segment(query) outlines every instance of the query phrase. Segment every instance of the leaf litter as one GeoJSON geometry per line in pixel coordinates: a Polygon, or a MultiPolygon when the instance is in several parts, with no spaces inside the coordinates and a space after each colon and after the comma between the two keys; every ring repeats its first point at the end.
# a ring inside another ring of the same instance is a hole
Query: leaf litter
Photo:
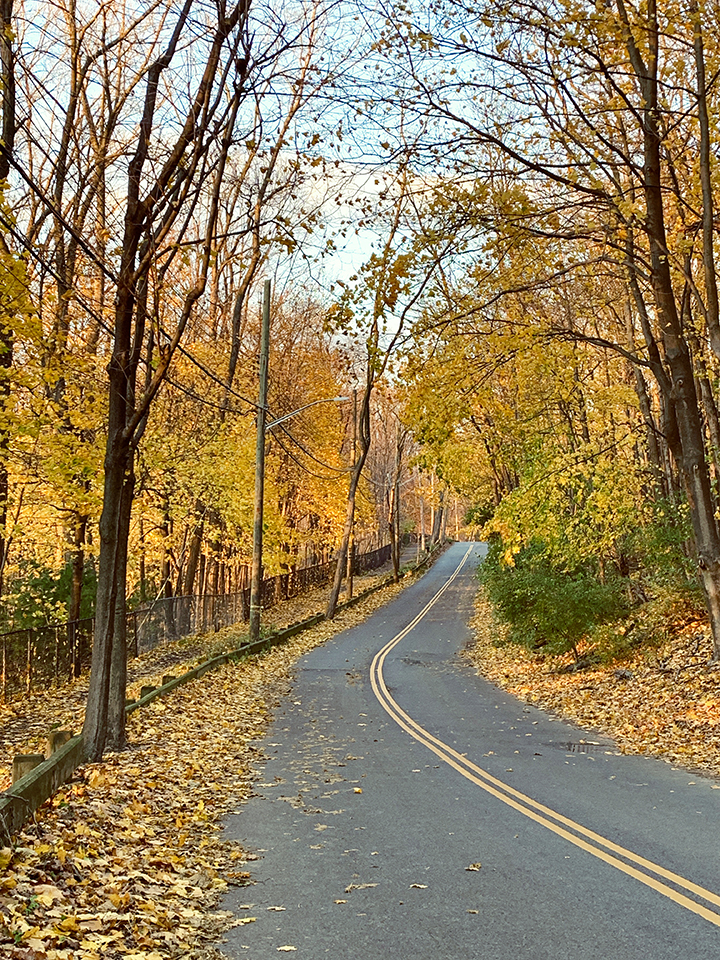
{"type": "MultiPolygon", "coordinates": [[[[217,907],[228,886],[252,883],[246,861],[258,858],[222,837],[222,819],[250,794],[264,756],[253,743],[264,736],[279,698],[288,692],[293,665],[302,654],[366,618],[370,613],[398,595],[404,583],[389,587],[264,654],[224,666],[133,713],[128,720],[128,750],[107,756],[102,763],[84,765],[37,813],[10,848],[0,851],[0,953],[9,960],[198,960],[222,956],[214,945],[233,924],[257,922],[255,917],[237,918],[217,907]]],[[[227,629],[217,641],[229,649],[235,637],[227,629]]],[[[72,719],[80,727],[81,710],[72,719]]],[[[290,944],[278,950],[295,950],[290,944]]]]}
{"type": "MultiPolygon", "coordinates": [[[[21,700],[0,704],[0,791],[10,786],[13,755],[19,753],[44,753],[46,733],[51,729],[60,728],[78,732],[82,726],[89,676],[85,674],[72,682],[26,696],[21,700]]],[[[128,661],[127,697],[138,698],[143,684],[160,685],[163,675],[171,673],[178,675],[191,669],[204,657],[223,653],[247,638],[236,625],[202,636],[186,637],[170,643],[165,643],[128,661]]],[[[327,588],[318,588],[303,595],[283,602],[268,610],[264,618],[264,626],[270,630],[278,630],[312,615],[325,606],[327,588]]],[[[388,574],[373,572],[356,578],[358,591],[368,589],[380,582],[388,574]]]]}
{"type": "Polygon", "coordinates": [[[483,676],[525,702],[531,703],[579,725],[611,736],[621,752],[656,756],[711,776],[720,777],[720,664],[711,662],[712,643],[697,623],[676,632],[661,648],[639,649],[623,661],[621,670],[616,663],[595,663],[582,670],[563,672],[570,664],[568,657],[548,657],[503,641],[502,628],[493,622],[492,608],[481,592],[477,598],[475,616],[471,623],[475,633],[474,645],[463,652],[483,676]]]}

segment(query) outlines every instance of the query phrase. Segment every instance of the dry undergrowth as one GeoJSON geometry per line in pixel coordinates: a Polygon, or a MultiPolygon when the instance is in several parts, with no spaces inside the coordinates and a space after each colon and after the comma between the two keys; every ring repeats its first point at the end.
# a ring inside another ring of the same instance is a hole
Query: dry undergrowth
{"type": "MultiPolygon", "coordinates": [[[[150,960],[209,957],[216,953],[212,945],[232,923],[248,922],[217,910],[218,899],[229,884],[243,884],[249,876],[243,867],[244,850],[221,839],[221,819],[250,793],[258,753],[252,744],[266,729],[275,701],[285,691],[298,656],[360,621],[403,589],[401,584],[386,588],[344,612],[260,656],[222,667],[133,713],[129,721],[129,750],[108,756],[102,764],[88,764],[38,812],[35,822],[28,825],[13,848],[0,852],[0,952],[5,957],[26,960],[150,960]]],[[[214,642],[232,646],[231,630],[214,642]]]]}
{"type": "Polygon", "coordinates": [[[571,661],[535,654],[515,644],[502,645],[502,629],[493,620],[492,609],[481,593],[476,604],[476,614],[472,623],[477,643],[466,652],[481,674],[519,698],[548,710],[581,725],[610,735],[623,751],[653,755],[694,768],[709,775],[720,776],[720,667],[710,662],[712,648],[707,633],[694,628],[681,631],[662,647],[638,651],[620,664],[598,664],[576,672],[558,673],[558,669],[571,661]]]}

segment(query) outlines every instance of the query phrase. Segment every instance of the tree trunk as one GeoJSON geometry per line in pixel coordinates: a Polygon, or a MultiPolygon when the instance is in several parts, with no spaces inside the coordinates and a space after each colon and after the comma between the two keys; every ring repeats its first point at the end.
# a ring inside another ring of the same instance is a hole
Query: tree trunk
{"type": "MultiPolygon", "coordinates": [[[[110,683],[119,595],[123,595],[121,610],[124,606],[124,577],[127,540],[123,540],[124,527],[123,520],[124,492],[128,467],[131,467],[129,445],[119,437],[117,429],[108,431],[103,504],[99,527],[100,549],[95,627],[90,680],[83,733],[85,755],[92,761],[99,761],[108,742],[116,742],[124,737],[124,717],[120,729],[109,730],[110,683]]],[[[116,415],[119,398],[113,393],[112,411],[116,415]]],[[[119,679],[117,664],[112,677],[119,679]]]]}
{"type": "Polygon", "coordinates": [[[193,593],[202,545],[204,528],[204,511],[200,502],[196,501],[196,520],[191,540],[187,565],[183,587],[183,594],[190,595],[193,593]]]}
{"type": "Polygon", "coordinates": [[[124,749],[126,742],[126,732],[125,696],[127,681],[127,617],[126,588],[128,544],[135,479],[131,453],[122,493],[119,521],[119,537],[124,546],[118,557],[117,576],[119,581],[123,586],[117,595],[111,660],[108,705],[108,731],[104,749],[119,750],[124,749]]]}
{"type": "Polygon", "coordinates": [[[387,519],[387,527],[390,540],[392,567],[393,565],[393,576],[396,583],[399,578],[399,553],[397,541],[396,508],[396,492],[397,494],[396,484],[393,484],[389,492],[389,497],[390,501],[387,519]]]}
{"type": "Polygon", "coordinates": [[[84,583],[84,573],[85,557],[84,548],[88,519],[87,515],[79,514],[75,516],[73,552],[72,557],[72,574],[71,595],[68,616],[68,621],[75,621],[80,619],[83,587],[84,583]]]}
{"type": "Polygon", "coordinates": [[[388,517],[388,526],[390,537],[394,581],[399,581],[400,567],[400,552],[401,548],[400,537],[400,478],[402,467],[402,457],[406,434],[398,429],[396,444],[396,452],[392,483],[390,491],[390,507],[388,517]]]}
{"type": "Polygon", "coordinates": [[[171,579],[171,563],[170,538],[171,526],[169,502],[166,496],[163,502],[162,522],[160,525],[160,531],[162,535],[161,576],[161,586],[160,593],[163,598],[168,599],[173,596],[173,589],[171,579]]]}
{"type": "Polygon", "coordinates": [[[144,519],[142,514],[139,519],[139,579],[140,603],[143,604],[147,601],[147,585],[146,562],[146,550],[144,524],[144,519]]]}
{"type": "Polygon", "coordinates": [[[353,528],[355,503],[359,481],[366,457],[362,455],[353,467],[350,480],[343,536],[336,560],[336,566],[334,578],[326,610],[326,619],[332,619],[335,614],[347,561],[348,550],[353,528]]]}
{"type": "MultiPolygon", "coordinates": [[[[3,150],[0,154],[0,181],[6,181],[10,171],[10,161],[13,156],[16,120],[15,113],[15,88],[12,41],[14,35],[13,16],[13,0],[0,0],[0,95],[2,99],[2,113],[1,130],[3,150]]],[[[0,596],[2,593],[9,538],[7,529],[9,489],[8,459],[10,436],[7,426],[0,428],[0,596]]],[[[13,363],[14,336],[11,327],[6,324],[0,324],[0,411],[5,412],[10,401],[11,386],[10,373],[13,363]]]]}
{"type": "Polygon", "coordinates": [[[437,507],[434,514],[431,542],[434,547],[441,539],[445,509],[445,496],[446,492],[444,486],[440,492],[437,507]]]}
{"type": "Polygon", "coordinates": [[[644,190],[646,205],[646,229],[650,247],[651,281],[672,384],[671,398],[678,426],[680,466],[691,515],[697,550],[699,576],[705,595],[713,640],[714,659],[720,658],[720,542],[704,445],[702,423],[689,347],[683,333],[672,284],[664,219],[663,192],[661,173],[661,139],[658,123],[658,97],[657,58],[659,35],[655,3],[651,0],[647,11],[648,60],[645,64],[630,32],[625,36],[631,63],[642,89],[644,100],[643,112],[644,190]]]}
{"type": "Polygon", "coordinates": [[[355,502],[360,479],[370,447],[370,404],[373,382],[373,373],[368,365],[367,381],[360,406],[357,428],[357,442],[353,445],[356,452],[356,457],[351,470],[343,536],[336,560],[335,574],[328,601],[326,617],[331,620],[335,614],[343,578],[346,568],[349,545],[353,533],[355,502]]]}
{"type": "Polygon", "coordinates": [[[714,255],[714,198],[712,184],[710,126],[707,101],[707,90],[702,23],[702,17],[699,12],[697,0],[691,0],[690,9],[693,28],[697,89],[698,115],[700,134],[699,167],[702,195],[702,244],[706,302],[705,306],[707,327],[711,347],[716,356],[720,359],[720,312],[714,255]]]}

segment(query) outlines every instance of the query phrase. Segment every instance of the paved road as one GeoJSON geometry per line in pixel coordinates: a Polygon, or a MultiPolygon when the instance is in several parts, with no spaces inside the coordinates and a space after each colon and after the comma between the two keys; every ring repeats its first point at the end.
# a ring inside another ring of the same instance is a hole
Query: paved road
{"type": "Polygon", "coordinates": [[[575,728],[521,703],[479,678],[457,655],[467,641],[480,545],[457,544],[444,554],[429,573],[367,621],[302,658],[291,697],[282,704],[263,747],[269,758],[257,796],[227,823],[227,833],[258,853],[251,872],[257,884],[231,893],[225,905],[253,921],[232,929],[223,948],[229,956],[266,960],[284,951],[309,960],[591,960],[717,960],[720,956],[720,795],[717,785],[657,760],[619,755],[611,741],[575,728]]]}

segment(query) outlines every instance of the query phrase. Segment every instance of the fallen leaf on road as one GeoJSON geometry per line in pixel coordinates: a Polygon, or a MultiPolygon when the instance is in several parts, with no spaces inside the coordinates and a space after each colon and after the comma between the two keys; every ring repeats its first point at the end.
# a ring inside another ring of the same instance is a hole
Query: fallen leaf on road
{"type": "Polygon", "coordinates": [[[281,946],[277,948],[278,951],[287,952],[295,951],[298,949],[294,946],[290,945],[284,945],[286,946],[281,946]]]}
{"type": "Polygon", "coordinates": [[[269,911],[274,911],[281,912],[279,911],[284,911],[287,909],[283,906],[271,906],[267,907],[268,912],[269,911]]]}
{"type": "MultiPolygon", "coordinates": [[[[236,920],[230,912],[216,909],[223,891],[250,878],[237,862],[259,859],[220,837],[221,820],[249,795],[259,752],[254,745],[265,734],[275,701],[288,690],[291,671],[299,656],[365,617],[400,591],[391,587],[329,623],[325,623],[260,656],[225,665],[128,717],[128,750],[107,755],[101,764],[85,764],[37,813],[17,839],[17,846],[0,850],[0,956],[22,960],[208,960],[210,947],[236,920]]],[[[72,717],[65,713],[71,687],[30,699],[21,708],[28,711],[28,729],[49,729],[55,722],[76,730],[82,726],[83,690],[72,698],[72,717]]],[[[173,669],[180,673],[196,664],[197,645],[174,650],[173,669]]],[[[39,744],[11,741],[1,727],[0,748],[32,753],[39,744]]],[[[226,649],[237,645],[237,627],[212,637],[226,649]]],[[[145,668],[135,683],[160,680],[145,668]]],[[[243,917],[236,925],[253,923],[256,917],[243,917]]],[[[0,705],[0,727],[8,712],[0,705]]],[[[153,661],[161,672],[171,665],[153,661]]],[[[284,952],[298,949],[286,944],[284,952]]]]}
{"type": "Polygon", "coordinates": [[[564,672],[570,663],[570,656],[551,657],[510,643],[504,644],[502,630],[493,618],[491,606],[480,592],[476,602],[476,615],[470,624],[475,631],[475,644],[464,653],[482,675],[519,698],[585,727],[611,735],[621,751],[659,756],[683,765],[701,769],[716,777],[720,772],[720,675],[712,661],[712,644],[705,624],[698,621],[668,624],[668,639],[660,646],[641,647],[628,654],[620,671],[617,662],[591,664],[587,669],[564,672]]]}
{"type": "Polygon", "coordinates": [[[481,867],[481,863],[479,862],[475,862],[466,867],[466,871],[479,871],[481,867]]]}
{"type": "Polygon", "coordinates": [[[410,885],[410,888],[422,889],[426,889],[428,885],[422,884],[414,883],[410,885]]]}

